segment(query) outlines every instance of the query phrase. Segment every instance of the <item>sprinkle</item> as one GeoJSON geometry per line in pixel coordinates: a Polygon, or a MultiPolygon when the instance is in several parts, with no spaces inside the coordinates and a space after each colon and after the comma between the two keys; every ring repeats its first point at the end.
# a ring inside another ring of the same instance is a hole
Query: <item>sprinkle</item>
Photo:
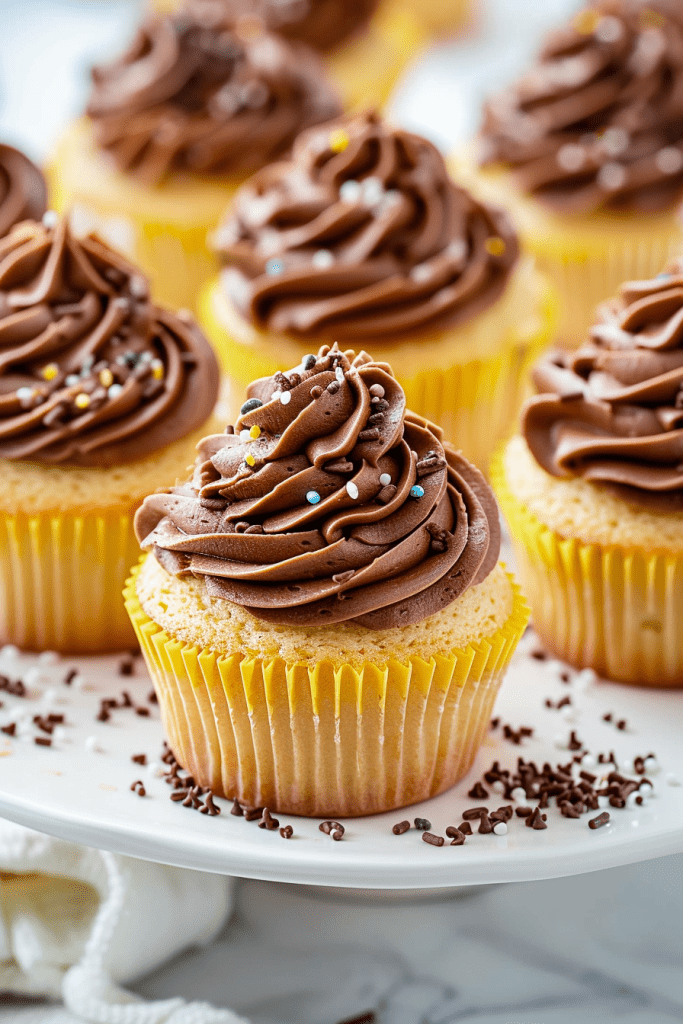
{"type": "Polygon", "coordinates": [[[405,820],[398,823],[393,826],[392,831],[393,835],[401,835],[408,831],[411,828],[409,820],[405,820]]]}
{"type": "Polygon", "coordinates": [[[344,377],[344,372],[340,365],[335,368],[335,376],[337,380],[341,383],[343,383],[345,378],[344,377]]]}
{"type": "Polygon", "coordinates": [[[380,475],[379,482],[382,486],[387,486],[391,484],[392,480],[390,474],[384,473],[380,475]]]}
{"type": "Polygon", "coordinates": [[[291,839],[293,835],[293,828],[290,824],[280,828],[279,831],[280,836],[285,839],[291,839]]]}
{"type": "Polygon", "coordinates": [[[424,831],[429,831],[432,827],[431,823],[428,819],[420,818],[414,818],[414,825],[417,830],[424,831]]]}
{"type": "Polygon", "coordinates": [[[240,441],[246,441],[250,440],[250,430],[246,428],[240,431],[240,441]]]}
{"type": "Polygon", "coordinates": [[[410,496],[415,499],[419,499],[423,497],[425,492],[421,486],[416,484],[411,487],[410,492],[410,496]]]}
{"type": "Polygon", "coordinates": [[[289,404],[291,400],[291,392],[285,391],[280,393],[279,399],[281,404],[285,406],[289,404]]]}
{"type": "Polygon", "coordinates": [[[349,496],[354,500],[358,498],[359,494],[358,488],[356,484],[352,481],[348,481],[346,484],[346,490],[349,496]]]}
{"type": "Polygon", "coordinates": [[[510,796],[516,802],[521,802],[526,800],[526,791],[521,787],[516,787],[512,789],[510,796]]]}
{"type": "Polygon", "coordinates": [[[306,499],[310,504],[315,505],[319,503],[321,499],[320,494],[314,490],[310,490],[306,495],[306,499]]]}
{"type": "Polygon", "coordinates": [[[467,794],[471,799],[485,799],[488,797],[488,793],[485,789],[480,782],[477,782],[467,794]]]}
{"type": "Polygon", "coordinates": [[[644,760],[644,769],[646,774],[651,775],[658,773],[660,771],[660,767],[655,756],[653,755],[648,755],[644,760]]]}
{"type": "Polygon", "coordinates": [[[609,44],[617,41],[622,36],[622,26],[619,20],[613,16],[603,16],[600,20],[595,32],[595,36],[600,42],[609,44]]]}
{"type": "Polygon", "coordinates": [[[277,259],[271,259],[267,261],[265,268],[267,274],[271,276],[276,276],[282,273],[284,268],[282,262],[277,259]]]}
{"type": "Polygon", "coordinates": [[[163,378],[164,374],[164,366],[163,362],[159,359],[153,359],[150,364],[151,371],[154,379],[159,380],[163,378]]]}
{"type": "Polygon", "coordinates": [[[93,736],[88,736],[85,740],[84,745],[86,749],[95,752],[101,751],[98,742],[97,737],[93,736]]]}
{"type": "Polygon", "coordinates": [[[597,181],[600,186],[607,191],[616,191],[624,185],[627,176],[626,170],[620,163],[610,162],[604,165],[599,171],[597,175],[597,181]]]}
{"type": "Polygon", "coordinates": [[[19,387],[16,392],[16,396],[23,408],[29,406],[33,401],[36,396],[37,392],[33,389],[29,387],[19,387]]]}
{"type": "Polygon", "coordinates": [[[247,454],[245,458],[245,462],[248,466],[253,467],[255,464],[255,460],[254,456],[250,453],[248,454],[247,454]]]}
{"type": "Polygon", "coordinates": [[[655,158],[655,162],[658,169],[665,174],[674,174],[680,171],[683,166],[683,155],[680,150],[674,147],[665,147],[658,152],[655,158]]]}
{"type": "Polygon", "coordinates": [[[504,821],[499,821],[494,825],[493,830],[494,833],[499,836],[503,836],[507,834],[508,830],[507,825],[504,821]]]}
{"type": "Polygon", "coordinates": [[[59,372],[59,366],[55,363],[50,363],[43,367],[40,372],[42,377],[47,381],[51,381],[57,376],[59,372]]]}
{"type": "Polygon", "coordinates": [[[494,236],[489,238],[485,242],[485,249],[490,255],[497,256],[503,255],[506,249],[506,244],[502,238],[494,236]]]}
{"type": "Polygon", "coordinates": [[[246,400],[241,407],[240,412],[241,415],[245,415],[250,412],[258,408],[262,407],[263,403],[260,399],[256,398],[251,398],[246,400]]]}
{"type": "Polygon", "coordinates": [[[255,440],[259,438],[261,434],[261,428],[257,425],[253,425],[249,431],[249,435],[251,439],[255,440]]]}
{"type": "Polygon", "coordinates": [[[90,403],[90,397],[86,393],[82,392],[75,396],[74,403],[78,409],[85,409],[89,407],[90,403]]]}
{"type": "Polygon", "coordinates": [[[107,394],[110,399],[115,399],[120,395],[123,390],[123,386],[118,383],[113,383],[108,389],[107,394]]]}
{"type": "Polygon", "coordinates": [[[385,389],[379,384],[374,384],[369,388],[369,392],[372,397],[382,399],[385,395],[385,389]]]}
{"type": "Polygon", "coordinates": [[[310,394],[311,398],[315,400],[316,399],[322,396],[323,392],[323,388],[318,385],[316,385],[311,389],[310,394]]]}
{"type": "Polygon", "coordinates": [[[304,370],[309,370],[315,367],[317,360],[316,356],[312,354],[308,354],[303,357],[301,364],[304,370]]]}
{"type": "Polygon", "coordinates": [[[333,254],[328,249],[320,249],[315,252],[312,257],[312,264],[315,269],[326,269],[332,266],[335,262],[333,254]]]}
{"type": "Polygon", "coordinates": [[[600,141],[602,146],[610,156],[617,156],[624,152],[628,147],[630,142],[629,134],[623,128],[615,127],[609,127],[603,134],[600,141]]]}
{"type": "Polygon", "coordinates": [[[429,280],[433,274],[433,270],[426,262],[415,266],[410,271],[409,275],[411,279],[418,283],[423,283],[429,280]]]}
{"type": "Polygon", "coordinates": [[[370,206],[376,205],[383,200],[385,192],[381,179],[375,176],[370,176],[362,181],[361,186],[363,199],[366,204],[370,206]]]}
{"type": "Polygon", "coordinates": [[[576,31],[582,35],[592,35],[595,31],[600,21],[602,20],[600,14],[594,10],[583,10],[573,20],[573,25],[576,31]]]}
{"type": "Polygon", "coordinates": [[[70,387],[78,383],[80,378],[75,374],[69,374],[65,379],[65,384],[70,387]]]}
{"type": "Polygon", "coordinates": [[[341,153],[348,147],[350,140],[348,133],[343,128],[339,128],[332,131],[329,136],[329,146],[333,153],[341,153]]]}
{"type": "Polygon", "coordinates": [[[558,165],[567,172],[574,172],[579,170],[585,162],[586,158],[586,152],[583,146],[572,144],[565,144],[559,150],[556,157],[558,165]]]}
{"type": "Polygon", "coordinates": [[[114,377],[112,372],[108,367],[99,372],[99,380],[101,385],[106,388],[110,388],[114,382],[114,377]]]}
{"type": "Polygon", "coordinates": [[[362,191],[361,184],[357,181],[353,179],[349,179],[340,185],[339,194],[341,199],[346,202],[353,203],[357,202],[360,198],[362,191]]]}
{"type": "Polygon", "coordinates": [[[42,217],[42,224],[46,229],[51,230],[57,226],[59,219],[57,212],[53,210],[47,210],[42,217]]]}
{"type": "Polygon", "coordinates": [[[445,844],[445,840],[443,836],[437,836],[429,832],[424,832],[422,836],[422,840],[426,843],[434,846],[441,847],[445,844]]]}
{"type": "Polygon", "coordinates": [[[610,814],[606,811],[604,811],[595,818],[588,821],[588,825],[590,829],[597,829],[607,824],[610,820],[610,814]]]}

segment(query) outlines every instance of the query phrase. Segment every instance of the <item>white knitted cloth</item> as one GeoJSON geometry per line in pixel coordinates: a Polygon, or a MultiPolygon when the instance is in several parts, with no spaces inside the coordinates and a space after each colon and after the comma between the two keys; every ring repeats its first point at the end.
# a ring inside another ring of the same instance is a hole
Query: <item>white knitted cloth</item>
{"type": "Polygon", "coordinates": [[[29,1011],[25,1020],[104,1024],[246,1024],[243,1018],[203,1003],[187,1003],[180,998],[146,1003],[119,986],[143,975],[190,946],[208,943],[218,934],[232,907],[232,881],[223,877],[162,866],[83,847],[49,837],[0,820],[0,991],[63,998],[65,1011],[29,1011]]]}

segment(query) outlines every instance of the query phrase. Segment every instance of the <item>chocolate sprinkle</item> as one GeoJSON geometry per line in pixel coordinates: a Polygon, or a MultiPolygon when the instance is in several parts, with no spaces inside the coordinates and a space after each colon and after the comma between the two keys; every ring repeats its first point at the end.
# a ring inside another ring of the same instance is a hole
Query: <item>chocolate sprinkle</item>
{"type": "Polygon", "coordinates": [[[445,842],[444,836],[437,836],[428,831],[422,832],[422,840],[427,844],[439,847],[443,846],[445,842]]]}
{"type": "Polygon", "coordinates": [[[604,811],[594,819],[589,820],[588,824],[591,829],[596,829],[601,827],[607,824],[610,820],[610,816],[608,812],[604,811]]]}
{"type": "Polygon", "coordinates": [[[393,826],[392,831],[394,835],[402,835],[410,829],[410,823],[407,819],[393,826]]]}

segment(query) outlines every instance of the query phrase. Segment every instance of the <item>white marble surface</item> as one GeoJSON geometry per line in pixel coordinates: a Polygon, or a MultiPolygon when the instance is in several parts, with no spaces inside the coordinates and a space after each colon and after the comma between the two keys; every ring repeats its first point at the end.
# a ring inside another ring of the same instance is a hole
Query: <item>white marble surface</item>
{"type": "MultiPolygon", "coordinates": [[[[178,994],[234,1008],[256,1024],[333,1024],[368,1010],[376,1011],[378,1024],[660,1024],[683,1020],[683,856],[573,878],[486,888],[468,899],[386,903],[366,894],[337,894],[253,881],[239,882],[237,916],[210,949],[183,957],[138,983],[137,992],[154,999],[178,994]]],[[[115,47],[136,15],[134,0],[0,0],[0,136],[24,147],[37,158],[46,157],[64,122],[80,108],[89,61],[115,47]]],[[[539,29],[576,4],[573,0],[489,0],[480,14],[487,34],[466,46],[443,47],[409,77],[394,106],[395,115],[446,145],[464,138],[473,125],[473,109],[487,88],[501,82],[523,59],[539,29]]],[[[1,1024],[72,1024],[58,1008],[3,1006],[0,1013],[1,1024]]]]}

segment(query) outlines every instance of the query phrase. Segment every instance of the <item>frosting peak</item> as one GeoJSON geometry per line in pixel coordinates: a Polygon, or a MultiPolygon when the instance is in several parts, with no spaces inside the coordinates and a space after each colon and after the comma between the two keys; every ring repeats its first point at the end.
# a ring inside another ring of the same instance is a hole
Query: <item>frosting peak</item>
{"type": "Polygon", "coordinates": [[[148,497],[135,517],[138,538],[170,573],[203,578],[209,595],[241,604],[256,616],[271,622],[303,626],[351,621],[376,630],[418,622],[456,600],[467,589],[485,578],[497,561],[500,539],[496,505],[489,487],[479,472],[441,440],[441,430],[405,410],[405,396],[387,364],[373,362],[367,354],[323,347],[293,371],[254,382],[235,427],[201,442],[194,475],[190,484],[148,497]]]}
{"type": "Polygon", "coordinates": [[[211,348],[192,321],[152,305],[146,280],[128,262],[93,236],[78,241],[70,232],[66,221],[46,216],[45,223],[23,222],[0,242],[0,458],[4,459],[86,466],[107,466],[138,460],[199,428],[209,417],[218,396],[218,369],[211,348]]]}
{"type": "Polygon", "coordinates": [[[186,0],[183,8],[207,23],[231,26],[246,18],[257,19],[268,29],[279,33],[292,41],[302,42],[319,51],[325,51],[337,48],[365,27],[379,5],[380,0],[275,0],[186,0]]]}
{"type": "Polygon", "coordinates": [[[93,87],[87,112],[93,122],[96,142],[108,151],[120,169],[154,184],[169,173],[181,171],[213,175],[244,175],[285,153],[301,129],[337,116],[341,107],[313,51],[252,27],[248,32],[207,25],[186,13],[170,17],[151,18],[142,25],[129,49],[116,62],[93,69],[93,87]]]}
{"type": "Polygon", "coordinates": [[[683,195],[683,6],[679,0],[599,0],[577,14],[570,23],[549,37],[535,66],[513,86],[487,104],[482,132],[483,162],[509,164],[521,188],[560,213],[587,213],[602,209],[653,212],[671,208],[683,195]]]}
{"type": "Polygon", "coordinates": [[[16,224],[23,220],[40,219],[47,208],[47,192],[45,180],[39,169],[22,153],[8,145],[0,144],[0,237],[4,235],[16,224]]]}
{"type": "Polygon", "coordinates": [[[304,338],[321,337],[353,342],[420,334],[458,324],[490,306],[501,293],[518,255],[518,241],[504,213],[481,204],[451,180],[440,152],[427,140],[390,126],[376,115],[366,113],[307,131],[297,139],[291,159],[264,168],[238,191],[230,216],[214,237],[218,253],[227,267],[223,275],[225,286],[241,314],[259,327],[304,338]]]}
{"type": "Polygon", "coordinates": [[[664,508],[683,507],[683,260],[651,281],[625,283],[619,297],[601,307],[596,325],[591,329],[590,340],[575,352],[553,352],[534,370],[534,382],[541,393],[529,402],[523,416],[523,428],[530,449],[541,466],[554,476],[580,476],[592,481],[625,488],[630,499],[664,508]]]}

